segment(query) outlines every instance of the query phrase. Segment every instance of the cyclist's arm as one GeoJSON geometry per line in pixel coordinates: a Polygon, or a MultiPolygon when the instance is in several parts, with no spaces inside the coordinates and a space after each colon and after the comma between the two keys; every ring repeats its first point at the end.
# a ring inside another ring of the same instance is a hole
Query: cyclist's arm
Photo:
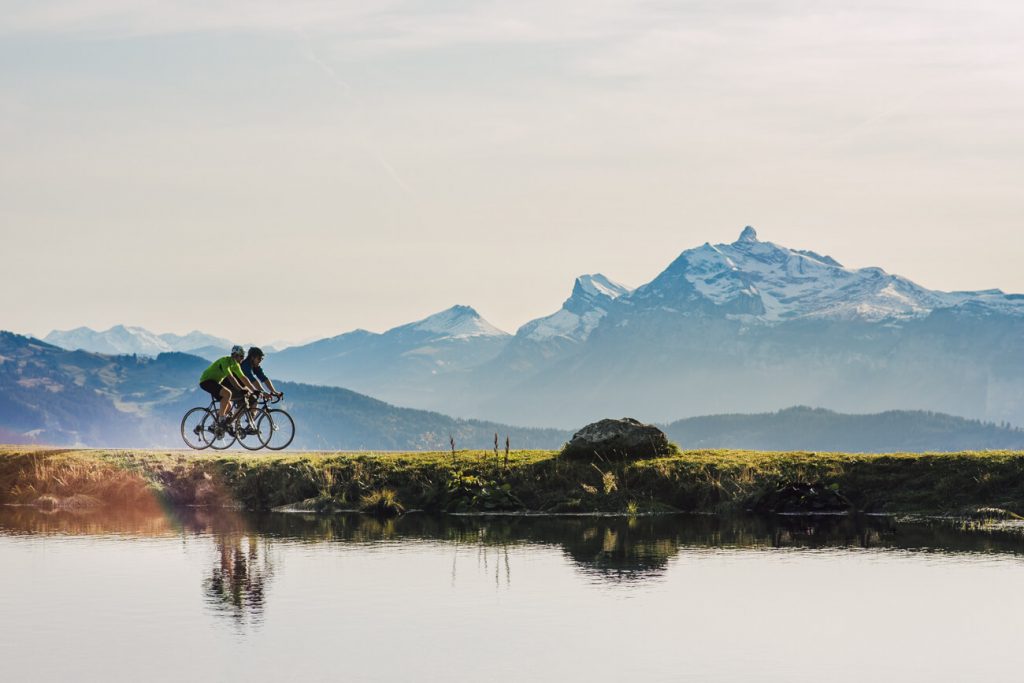
{"type": "Polygon", "coordinates": [[[229,369],[231,373],[241,385],[253,392],[259,392],[259,388],[246,377],[239,364],[236,364],[229,369]]]}
{"type": "MultiPolygon", "coordinates": [[[[278,394],[271,381],[261,367],[252,366],[252,370],[255,377],[263,382],[269,389],[272,394],[278,394]]],[[[254,379],[254,383],[259,387],[259,382],[254,379]]]]}

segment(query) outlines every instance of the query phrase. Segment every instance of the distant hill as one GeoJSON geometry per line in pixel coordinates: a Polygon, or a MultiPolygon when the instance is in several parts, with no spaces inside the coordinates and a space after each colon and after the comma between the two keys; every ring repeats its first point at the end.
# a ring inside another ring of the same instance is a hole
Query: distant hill
{"type": "MultiPolygon", "coordinates": [[[[139,356],[110,356],[82,351],[68,351],[38,340],[0,331],[0,441],[107,447],[184,447],[177,429],[182,415],[191,406],[208,404],[208,396],[197,388],[198,378],[208,361],[185,353],[162,353],[154,358],[139,356]]],[[[275,382],[276,386],[287,394],[285,406],[298,422],[294,449],[448,449],[450,435],[455,438],[457,448],[485,448],[493,446],[494,434],[511,437],[513,448],[557,448],[569,437],[565,431],[522,428],[492,422],[456,419],[434,412],[400,408],[342,388],[275,382]]]]}
{"type": "MultiPolygon", "coordinates": [[[[208,403],[208,398],[195,384],[208,361],[186,353],[160,353],[156,358],[68,351],[35,339],[0,331],[0,442],[109,447],[182,447],[178,427],[181,415],[190,407],[208,403]]],[[[668,435],[683,448],[730,448],[870,452],[903,451],[946,451],[970,449],[1024,449],[1024,430],[931,412],[893,411],[869,415],[849,415],[798,406],[772,413],[717,415],[680,420],[663,427],[668,435]]],[[[460,448],[491,448],[494,434],[509,435],[514,448],[558,448],[572,436],[569,430],[524,428],[486,421],[457,419],[435,412],[403,408],[342,388],[275,382],[287,395],[286,408],[295,416],[298,426],[294,449],[447,450],[449,434],[460,448]]]]}
{"type": "Polygon", "coordinates": [[[858,452],[910,452],[1003,449],[1024,450],[1024,430],[1004,424],[1000,425],[926,411],[891,411],[867,415],[840,414],[828,410],[803,407],[795,407],[776,412],[750,415],[731,414],[688,418],[671,423],[664,428],[669,438],[685,449],[716,448],[858,452]]]}

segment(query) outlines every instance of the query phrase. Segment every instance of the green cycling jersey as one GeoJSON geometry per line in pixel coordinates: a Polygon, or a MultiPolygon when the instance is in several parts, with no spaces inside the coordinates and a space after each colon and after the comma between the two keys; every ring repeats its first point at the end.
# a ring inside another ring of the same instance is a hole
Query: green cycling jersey
{"type": "Polygon", "coordinates": [[[225,356],[213,362],[203,373],[200,379],[200,383],[210,380],[221,383],[230,375],[243,379],[246,377],[239,363],[230,356],[225,356]]]}

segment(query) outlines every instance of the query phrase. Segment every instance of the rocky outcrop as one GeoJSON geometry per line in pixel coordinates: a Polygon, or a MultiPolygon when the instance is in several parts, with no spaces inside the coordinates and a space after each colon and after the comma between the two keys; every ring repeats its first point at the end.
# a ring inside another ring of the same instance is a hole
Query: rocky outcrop
{"type": "Polygon", "coordinates": [[[655,426],[642,423],[632,418],[604,419],[586,426],[576,433],[562,451],[563,456],[575,459],[600,458],[612,460],[622,460],[655,457],[671,454],[674,450],[664,433],[655,426]]]}

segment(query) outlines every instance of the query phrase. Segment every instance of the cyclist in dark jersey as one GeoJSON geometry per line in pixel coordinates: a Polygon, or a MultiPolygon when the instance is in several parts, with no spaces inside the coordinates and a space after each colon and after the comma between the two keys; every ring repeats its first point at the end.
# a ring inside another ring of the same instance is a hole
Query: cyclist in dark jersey
{"type": "Polygon", "coordinates": [[[223,422],[227,416],[232,398],[241,399],[250,393],[258,393],[259,389],[246,376],[239,363],[243,358],[245,352],[241,346],[236,345],[232,349],[230,356],[223,357],[215,361],[205,370],[201,376],[199,384],[202,389],[221,402],[218,417],[219,422],[223,422]]]}
{"type": "Polygon", "coordinates": [[[271,381],[260,367],[262,361],[265,356],[264,352],[258,347],[250,347],[246,358],[240,365],[241,369],[248,379],[259,389],[259,379],[263,382],[270,391],[269,393],[279,398],[283,397],[283,393],[277,391],[271,381]]]}

